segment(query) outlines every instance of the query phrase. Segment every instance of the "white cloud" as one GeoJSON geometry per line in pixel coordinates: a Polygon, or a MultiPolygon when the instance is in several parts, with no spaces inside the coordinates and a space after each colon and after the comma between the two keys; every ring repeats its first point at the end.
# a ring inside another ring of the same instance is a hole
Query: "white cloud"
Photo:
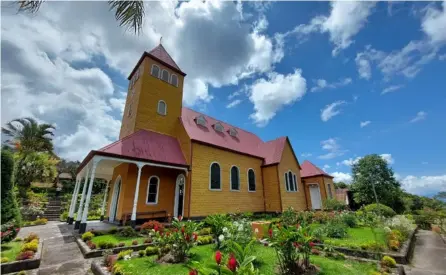
{"type": "Polygon", "coordinates": [[[423,111],[421,111],[417,113],[416,117],[415,117],[411,120],[409,121],[412,123],[420,121],[426,119],[427,115],[427,113],[423,111]]]}
{"type": "MultiPolygon", "coordinates": [[[[346,166],[351,166],[358,163],[361,158],[362,160],[362,157],[358,157],[354,158],[351,158],[344,160],[339,163],[339,165],[342,164],[346,166]]],[[[382,158],[390,165],[392,165],[395,161],[392,156],[391,154],[380,154],[381,158],[382,158]]]]}
{"type": "Polygon", "coordinates": [[[330,104],[326,105],[324,109],[321,110],[321,120],[325,122],[329,120],[333,117],[341,113],[341,110],[337,108],[344,104],[346,104],[346,102],[344,101],[337,101],[330,104]]]}
{"type": "Polygon", "coordinates": [[[315,84],[317,85],[312,88],[311,87],[311,92],[315,92],[321,90],[325,88],[330,89],[334,89],[340,87],[345,86],[351,83],[353,79],[349,78],[345,78],[337,82],[332,83],[328,83],[327,81],[323,79],[319,79],[313,82],[317,83],[315,84]]]}
{"type": "Polygon", "coordinates": [[[232,108],[238,105],[243,101],[239,99],[237,99],[229,103],[226,107],[227,108],[232,108]]]}
{"type": "Polygon", "coordinates": [[[116,86],[102,68],[112,71],[114,81],[124,81],[142,54],[158,44],[159,38],[163,36],[163,44],[182,70],[188,74],[185,80],[183,98],[186,105],[201,104],[211,101],[213,96],[209,91],[209,86],[218,87],[238,83],[240,79],[270,72],[275,64],[283,58],[283,44],[262,33],[268,26],[267,18],[250,14],[251,21],[244,17],[242,3],[205,1],[171,2],[165,1],[144,3],[147,7],[142,34],[138,36],[119,27],[106,2],[76,1],[57,2],[49,1],[43,4],[37,15],[16,14],[16,5],[10,8],[2,6],[2,33],[1,37],[2,51],[2,123],[18,117],[29,116],[58,125],[55,140],[55,150],[62,157],[80,161],[91,149],[97,149],[117,139],[119,131],[125,95],[116,86]]]}
{"type": "Polygon", "coordinates": [[[306,80],[301,76],[301,71],[296,69],[293,73],[286,75],[275,73],[271,73],[268,79],[257,79],[252,85],[250,89],[250,100],[254,105],[254,113],[250,116],[258,126],[264,126],[275,116],[277,112],[285,106],[293,103],[301,99],[306,92],[306,80]]]}
{"type": "Polygon", "coordinates": [[[346,151],[347,150],[342,150],[340,145],[337,143],[337,139],[333,138],[330,138],[321,142],[322,148],[324,150],[329,152],[325,154],[318,156],[318,158],[323,159],[330,159],[343,155],[346,151]]]}
{"type": "Polygon", "coordinates": [[[338,172],[334,172],[329,174],[334,177],[333,181],[336,183],[341,182],[341,181],[347,183],[351,183],[352,179],[352,176],[348,173],[338,172]]]}
{"type": "Polygon", "coordinates": [[[446,191],[446,175],[430,176],[422,176],[420,177],[416,176],[410,175],[405,177],[401,180],[402,188],[406,190],[407,192],[415,194],[427,195],[431,195],[437,193],[441,191],[446,191]]]}
{"type": "Polygon", "coordinates": [[[439,60],[442,61],[446,60],[446,54],[441,55],[439,56],[439,60]]]}
{"type": "Polygon", "coordinates": [[[404,87],[404,85],[393,85],[391,86],[390,86],[384,89],[381,93],[381,95],[388,93],[394,92],[404,87]]]}
{"type": "Polygon", "coordinates": [[[389,164],[391,165],[392,164],[395,162],[394,159],[393,159],[391,154],[381,154],[380,156],[389,164]]]}
{"type": "Polygon", "coordinates": [[[445,29],[446,23],[446,1],[443,1],[442,6],[442,10],[436,8],[432,5],[428,7],[422,21],[422,27],[423,31],[427,34],[430,40],[435,44],[441,44],[446,42],[446,33],[445,29]]]}
{"type": "Polygon", "coordinates": [[[340,51],[349,47],[354,42],[352,38],[363,28],[375,4],[374,2],[356,1],[334,1],[330,3],[331,8],[329,17],[320,15],[313,18],[307,25],[303,24],[298,26],[293,30],[284,34],[286,36],[293,34],[298,35],[298,39],[302,39],[302,37],[314,32],[327,33],[329,34],[330,40],[335,46],[332,52],[333,56],[336,56],[340,51]]]}
{"type": "Polygon", "coordinates": [[[302,153],[301,156],[304,157],[308,157],[312,156],[312,153],[302,153]]]}
{"type": "Polygon", "coordinates": [[[365,127],[371,123],[371,121],[363,121],[365,122],[360,122],[360,126],[361,128],[365,127]]]}
{"type": "Polygon", "coordinates": [[[371,66],[366,54],[364,53],[358,53],[355,59],[355,61],[357,65],[360,78],[367,79],[368,81],[371,77],[371,66]]]}
{"type": "Polygon", "coordinates": [[[331,166],[326,164],[323,166],[323,170],[326,171],[327,171],[327,168],[328,170],[331,166]]]}

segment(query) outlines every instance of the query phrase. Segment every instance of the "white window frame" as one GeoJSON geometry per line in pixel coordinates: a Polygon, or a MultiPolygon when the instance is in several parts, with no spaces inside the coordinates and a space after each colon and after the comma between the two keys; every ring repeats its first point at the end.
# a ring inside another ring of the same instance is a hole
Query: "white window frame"
{"type": "Polygon", "coordinates": [[[252,168],[248,168],[247,171],[247,178],[248,192],[256,192],[257,190],[256,177],[255,170],[252,168]],[[254,188],[255,188],[254,190],[250,190],[249,185],[250,187],[249,182],[249,171],[252,170],[254,174],[254,188]]]}
{"type": "Polygon", "coordinates": [[[150,178],[149,176],[147,187],[146,197],[145,201],[146,205],[156,205],[158,204],[159,190],[160,182],[160,178],[158,176],[154,175],[153,174],[150,178]],[[156,201],[154,202],[148,202],[149,191],[150,187],[150,182],[152,178],[156,178],[158,180],[157,185],[156,197],[156,201]]]}
{"type": "Polygon", "coordinates": [[[212,191],[221,191],[222,189],[222,171],[220,163],[219,163],[215,161],[211,163],[209,167],[209,190],[212,191]],[[212,174],[212,166],[213,164],[217,164],[219,168],[220,173],[220,189],[212,188],[211,184],[212,174]]]}
{"type": "Polygon", "coordinates": [[[161,69],[158,65],[154,64],[153,63],[151,69],[150,74],[155,77],[160,78],[161,69]],[[158,68],[158,74],[156,77],[153,73],[153,68],[156,67],[158,68]]]}
{"type": "Polygon", "coordinates": [[[165,69],[164,68],[161,72],[160,79],[168,83],[169,83],[170,78],[170,74],[169,71],[168,71],[165,69]],[[163,77],[163,73],[166,72],[167,72],[167,80],[164,80],[163,77]]]}
{"type": "Polygon", "coordinates": [[[167,103],[163,100],[159,100],[157,106],[157,113],[161,115],[166,116],[167,114],[167,103]],[[164,108],[164,113],[160,112],[160,103],[164,103],[165,109],[164,108]]]}
{"type": "Polygon", "coordinates": [[[224,127],[220,122],[216,122],[218,123],[215,123],[213,127],[215,131],[220,132],[224,133],[222,132],[224,132],[224,127]],[[220,127],[220,130],[217,129],[217,127],[220,127]]]}
{"type": "Polygon", "coordinates": [[[179,78],[178,77],[176,74],[171,74],[170,79],[170,84],[176,87],[178,87],[179,78]],[[176,82],[176,86],[175,84],[173,84],[172,78],[173,80],[173,76],[175,76],[177,80],[176,82]]]}
{"type": "Polygon", "coordinates": [[[196,122],[198,125],[205,126],[206,128],[207,121],[203,115],[201,115],[196,118],[196,122]]]}
{"type": "Polygon", "coordinates": [[[291,171],[292,170],[288,170],[288,171],[284,173],[285,179],[285,186],[286,192],[299,192],[297,182],[297,178],[296,174],[291,171]],[[289,173],[291,173],[291,182],[289,182],[289,173]],[[291,187],[292,185],[294,190],[291,190],[291,187]]]}
{"type": "Polygon", "coordinates": [[[240,174],[240,170],[238,166],[234,165],[232,165],[230,169],[230,174],[229,172],[230,180],[230,191],[239,192],[241,191],[241,185],[240,174]],[[232,189],[232,169],[233,167],[237,168],[238,178],[238,189],[232,189]]]}

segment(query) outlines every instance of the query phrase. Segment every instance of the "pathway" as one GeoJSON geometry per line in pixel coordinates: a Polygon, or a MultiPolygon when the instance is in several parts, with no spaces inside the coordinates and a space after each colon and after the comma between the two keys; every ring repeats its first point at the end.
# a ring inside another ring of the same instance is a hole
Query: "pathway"
{"type": "Polygon", "coordinates": [[[416,241],[414,251],[414,255],[410,266],[405,268],[407,275],[446,275],[446,245],[440,236],[436,233],[431,231],[423,230],[419,230],[416,236],[416,241]]]}

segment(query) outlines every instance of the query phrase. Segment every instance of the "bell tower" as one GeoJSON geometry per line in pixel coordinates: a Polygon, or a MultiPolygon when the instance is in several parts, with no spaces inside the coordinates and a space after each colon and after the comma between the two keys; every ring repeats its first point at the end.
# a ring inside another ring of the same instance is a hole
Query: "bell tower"
{"type": "Polygon", "coordinates": [[[129,83],[126,101],[119,138],[121,139],[141,129],[148,130],[172,136],[174,136],[178,125],[182,110],[183,86],[185,74],[178,66],[163,46],[160,44],[149,52],[144,52],[133,70],[128,77],[129,83]]]}

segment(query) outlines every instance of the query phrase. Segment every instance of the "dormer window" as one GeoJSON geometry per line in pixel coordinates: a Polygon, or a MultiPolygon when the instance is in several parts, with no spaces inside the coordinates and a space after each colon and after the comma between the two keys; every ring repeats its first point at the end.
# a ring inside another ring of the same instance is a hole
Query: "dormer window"
{"type": "Polygon", "coordinates": [[[206,120],[204,116],[202,115],[200,115],[200,116],[196,118],[196,122],[197,124],[202,126],[206,126],[207,121],[206,120]]]}
{"type": "Polygon", "coordinates": [[[219,132],[223,132],[224,130],[224,129],[223,125],[219,122],[218,121],[215,125],[214,123],[214,129],[219,132]]]}
{"type": "Polygon", "coordinates": [[[238,132],[237,131],[235,128],[231,128],[230,130],[229,128],[229,134],[234,137],[237,137],[238,132]]]}

